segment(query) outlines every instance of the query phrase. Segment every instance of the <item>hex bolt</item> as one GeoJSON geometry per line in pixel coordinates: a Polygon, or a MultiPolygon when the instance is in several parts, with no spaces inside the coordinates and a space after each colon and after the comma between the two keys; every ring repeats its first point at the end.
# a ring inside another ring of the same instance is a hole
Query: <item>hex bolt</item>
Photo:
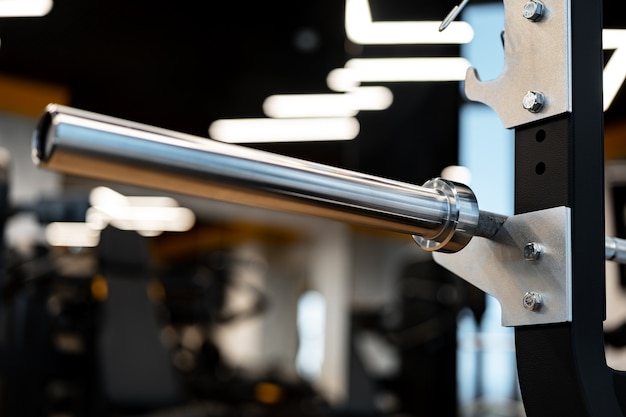
{"type": "Polygon", "coordinates": [[[522,101],[523,107],[527,110],[532,113],[536,113],[540,111],[543,107],[545,102],[545,98],[544,94],[538,91],[531,91],[533,90],[527,92],[522,101]]]}
{"type": "Polygon", "coordinates": [[[543,251],[543,247],[539,243],[535,242],[526,243],[523,249],[523,253],[524,259],[530,261],[534,261],[538,260],[541,255],[543,251]]]}
{"type": "Polygon", "coordinates": [[[543,4],[537,0],[531,0],[526,2],[523,9],[523,17],[533,22],[540,20],[543,16],[545,8],[543,4]]]}
{"type": "Polygon", "coordinates": [[[534,311],[538,310],[541,306],[543,300],[541,294],[533,291],[528,291],[530,292],[526,292],[523,298],[523,304],[524,308],[530,311],[534,311]]]}

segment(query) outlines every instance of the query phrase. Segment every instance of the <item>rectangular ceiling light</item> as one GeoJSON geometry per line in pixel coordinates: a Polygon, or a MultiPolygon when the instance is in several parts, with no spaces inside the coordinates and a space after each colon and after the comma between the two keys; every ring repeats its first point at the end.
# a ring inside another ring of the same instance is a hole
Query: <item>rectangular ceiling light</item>
{"type": "Polygon", "coordinates": [[[604,111],[608,109],[622,86],[626,77],[626,30],[622,29],[603,29],[603,50],[615,50],[606,64],[603,73],[604,111]]]}
{"type": "Polygon", "coordinates": [[[352,140],[359,134],[360,125],[356,118],[350,117],[340,117],[336,118],[292,118],[287,119],[261,118],[239,119],[225,119],[217,120],[209,126],[209,136],[216,140],[233,143],[280,142],[315,141],[338,140],[352,140]]]}
{"type": "Polygon", "coordinates": [[[267,97],[263,104],[263,110],[268,117],[281,118],[344,117],[354,116],[361,110],[383,110],[388,108],[393,100],[393,95],[389,89],[385,87],[371,86],[373,87],[360,87],[348,92],[340,94],[292,94],[274,95],[267,97]]]}
{"type": "Polygon", "coordinates": [[[44,16],[49,13],[53,5],[53,0],[0,0],[0,17],[33,17],[44,16]]]}
{"type": "Polygon", "coordinates": [[[395,44],[461,44],[470,42],[473,37],[473,28],[465,22],[452,22],[444,32],[439,32],[440,21],[413,21],[373,22],[368,0],[346,0],[345,13],[345,28],[347,37],[356,44],[384,44],[388,45],[395,44]]]}
{"type": "Polygon", "coordinates": [[[46,240],[49,245],[59,247],[95,247],[99,244],[100,236],[99,231],[92,228],[89,224],[80,222],[54,222],[47,225],[44,232],[46,240]]]}
{"type": "Polygon", "coordinates": [[[438,81],[459,81],[464,80],[467,69],[471,66],[465,58],[453,57],[451,58],[358,58],[349,60],[346,64],[345,68],[355,71],[354,77],[363,82],[415,82],[438,81]]]}

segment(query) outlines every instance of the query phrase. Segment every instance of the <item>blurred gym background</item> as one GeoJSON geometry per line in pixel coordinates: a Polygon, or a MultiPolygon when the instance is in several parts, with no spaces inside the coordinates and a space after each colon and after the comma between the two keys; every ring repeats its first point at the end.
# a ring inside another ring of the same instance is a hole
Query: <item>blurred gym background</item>
{"type": "MultiPolygon", "coordinates": [[[[496,78],[502,69],[502,2],[473,0],[455,25],[440,34],[434,30],[455,3],[414,0],[325,0],[257,2],[191,2],[95,0],[2,0],[0,7],[0,114],[2,242],[0,285],[0,415],[15,416],[461,416],[524,416],[517,385],[512,329],[501,327],[498,302],[438,266],[406,236],[331,221],[252,208],[38,170],[30,159],[31,135],[46,104],[53,102],[147,124],[416,184],[441,175],[470,184],[483,210],[513,214],[513,136],[488,107],[465,100],[461,87],[467,65],[476,66],[484,79],[496,78]],[[171,227],[127,224],[106,209],[124,207],[128,215],[162,209],[171,227]],[[107,217],[97,230],[88,221],[107,217]]],[[[625,237],[624,97],[618,92],[606,111],[607,229],[614,235],[625,237]]],[[[610,363],[618,368],[623,361],[624,271],[608,265],[607,353],[610,363]]],[[[606,3],[605,28],[621,29],[616,6],[606,3]]],[[[614,46],[606,52],[607,61],[618,56],[614,46]]]]}

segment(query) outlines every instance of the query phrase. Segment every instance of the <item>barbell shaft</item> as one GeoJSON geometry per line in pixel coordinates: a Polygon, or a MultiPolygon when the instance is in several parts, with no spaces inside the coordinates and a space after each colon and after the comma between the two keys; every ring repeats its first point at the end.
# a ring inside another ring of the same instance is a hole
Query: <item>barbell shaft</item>
{"type": "Polygon", "coordinates": [[[492,237],[505,220],[504,216],[479,211],[474,195],[467,187],[437,178],[419,186],[390,180],[240,146],[221,142],[63,106],[50,104],[43,113],[33,137],[33,159],[38,166],[70,174],[118,182],[250,206],[316,216],[398,232],[412,234],[424,249],[451,252],[461,249],[474,236],[492,237]]]}
{"type": "MultiPolygon", "coordinates": [[[[470,189],[440,179],[429,181],[431,187],[417,186],[233,145],[58,105],[48,105],[34,134],[33,149],[34,162],[43,167],[72,174],[115,181],[251,206],[318,216],[414,235],[418,243],[426,250],[457,251],[473,236],[492,238],[507,218],[503,215],[477,210],[470,189]],[[454,241],[454,233],[460,236],[461,243],[454,241]],[[458,198],[457,193],[471,194],[458,198]],[[459,223],[462,217],[470,219],[459,223]]],[[[607,260],[626,263],[626,240],[612,237],[605,237],[605,256],[607,260]]]]}

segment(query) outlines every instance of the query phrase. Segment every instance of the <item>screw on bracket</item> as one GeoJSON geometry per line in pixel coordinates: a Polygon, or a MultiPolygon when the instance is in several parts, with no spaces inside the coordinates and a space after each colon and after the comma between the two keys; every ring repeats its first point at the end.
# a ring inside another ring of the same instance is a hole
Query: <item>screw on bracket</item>
{"type": "Polygon", "coordinates": [[[525,3],[523,10],[523,17],[530,21],[535,22],[539,20],[543,17],[545,8],[542,2],[536,0],[532,0],[525,3]]]}
{"type": "Polygon", "coordinates": [[[524,259],[531,261],[536,261],[541,255],[543,251],[543,247],[539,243],[533,242],[529,242],[524,246],[523,253],[524,259]]]}
{"type": "Polygon", "coordinates": [[[523,107],[527,110],[532,113],[538,113],[543,107],[545,102],[545,98],[544,94],[538,91],[528,91],[524,97],[522,103],[523,107]]]}
{"type": "Polygon", "coordinates": [[[524,308],[530,311],[534,311],[538,310],[541,306],[543,300],[541,294],[533,291],[528,291],[530,292],[526,292],[523,298],[523,304],[524,308]]]}

